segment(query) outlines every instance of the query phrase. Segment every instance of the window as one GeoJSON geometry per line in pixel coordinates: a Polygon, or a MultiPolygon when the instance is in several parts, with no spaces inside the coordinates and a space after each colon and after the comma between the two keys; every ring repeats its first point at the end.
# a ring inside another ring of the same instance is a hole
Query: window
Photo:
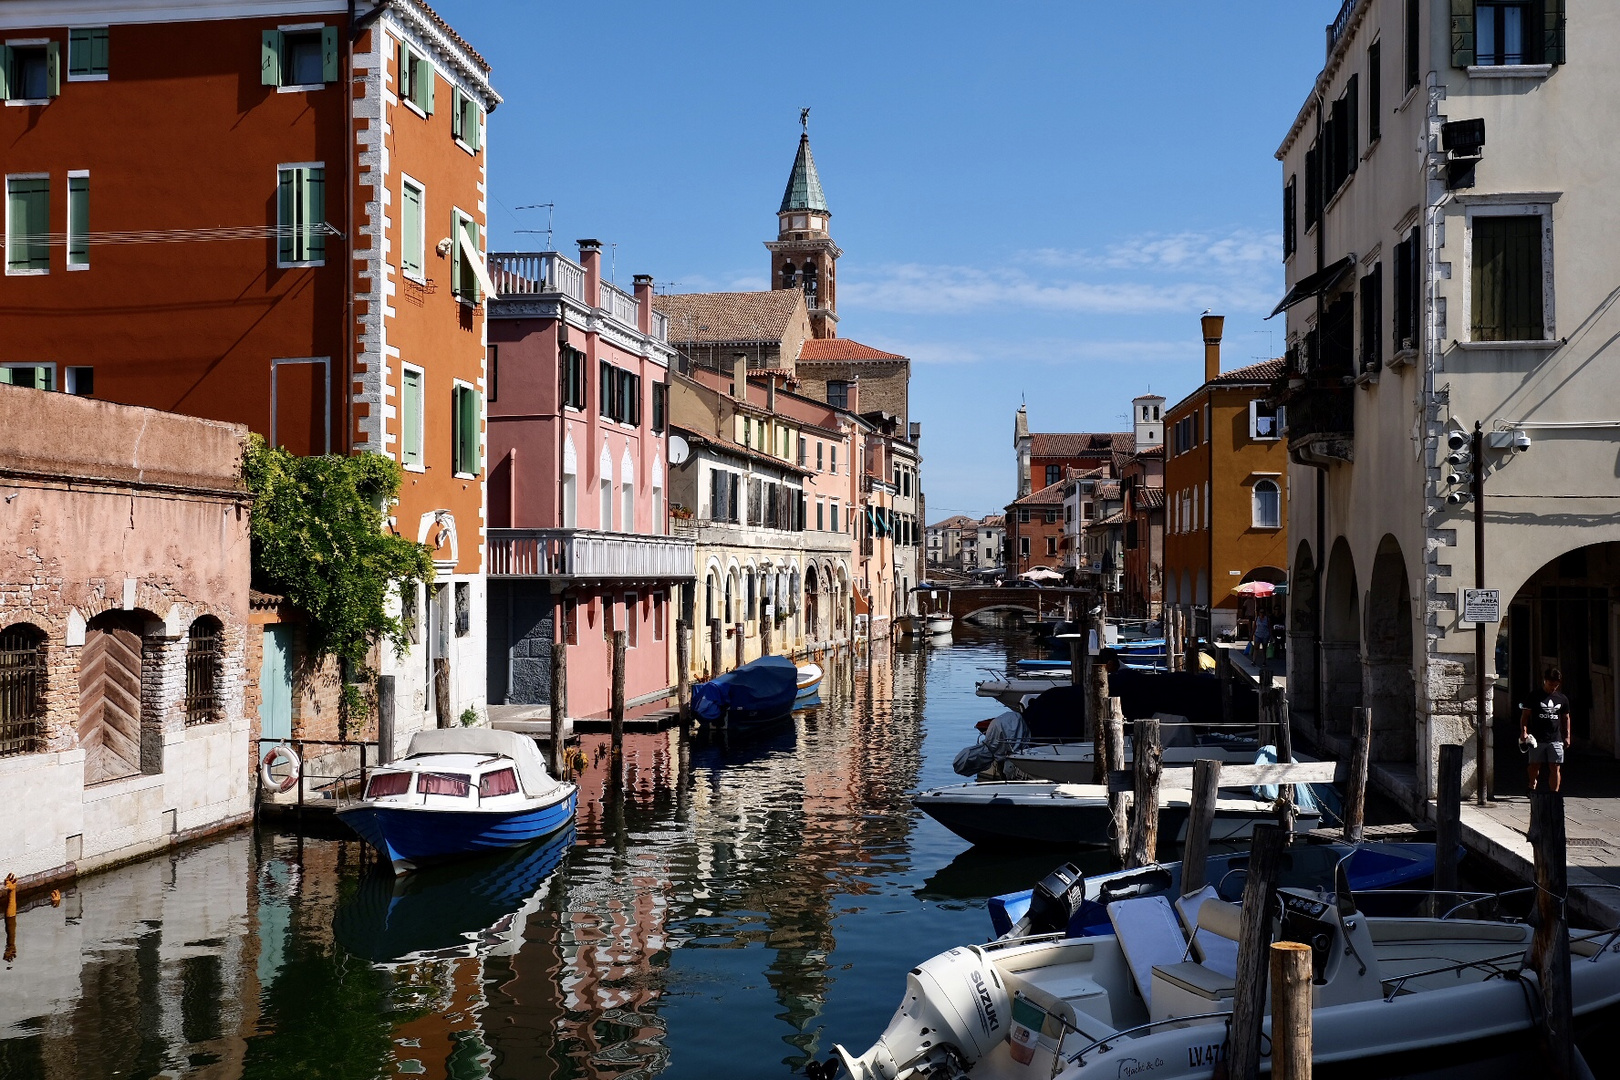
{"type": "Polygon", "coordinates": [[[1049,486],[1059,482],[1061,479],[1062,470],[1061,466],[1055,465],[1048,465],[1045,469],[1045,485],[1049,486]]]}
{"type": "Polygon", "coordinates": [[[1057,522],[1059,513],[1057,509],[1047,509],[1044,513],[1044,521],[1048,524],[1052,524],[1057,522]]]}
{"type": "Polygon", "coordinates": [[[838,461],[838,444],[829,444],[830,462],[830,466],[829,471],[834,474],[837,474],[839,470],[838,461]]]}
{"type": "Polygon", "coordinates": [[[65,369],[64,390],[69,394],[79,396],[94,396],[94,369],[90,366],[72,366],[65,369]]]}
{"type": "Polygon", "coordinates": [[[0,363],[0,384],[32,388],[49,391],[56,389],[55,364],[35,365],[23,363],[0,363]]]}
{"type": "Polygon", "coordinates": [[[797,457],[796,463],[802,468],[806,465],[808,450],[808,440],[801,435],[798,440],[797,457]]]}
{"type": "Polygon", "coordinates": [[[841,531],[843,527],[842,519],[840,515],[840,502],[836,499],[832,499],[829,504],[829,525],[832,531],[841,531]]]}
{"type": "Polygon", "coordinates": [[[612,490],[613,486],[611,476],[604,474],[599,481],[599,503],[600,517],[599,528],[604,531],[612,531],[612,519],[613,503],[612,490]]]}
{"type": "Polygon", "coordinates": [[[1404,75],[1404,88],[1409,91],[1417,86],[1421,80],[1420,29],[1420,10],[1421,0],[1405,0],[1404,75]]]}
{"type": "Polygon", "coordinates": [[[417,793],[427,795],[441,795],[459,798],[467,798],[471,789],[469,774],[437,773],[424,773],[418,773],[417,784],[417,793]]]}
{"type": "Polygon", "coordinates": [[[1307,231],[1319,222],[1322,202],[1322,191],[1321,176],[1322,140],[1320,139],[1307,150],[1305,157],[1306,173],[1305,211],[1305,227],[1307,231]]]}
{"type": "Polygon", "coordinates": [[[1281,435],[1282,422],[1281,417],[1282,409],[1271,405],[1264,400],[1256,399],[1249,402],[1250,425],[1249,438],[1262,441],[1278,439],[1281,435]]]}
{"type": "Polygon", "coordinates": [[[1539,215],[1518,216],[1476,216],[1472,222],[1471,332],[1473,341],[1532,341],[1546,338],[1543,271],[1543,218],[1539,215]]]}
{"type": "Polygon", "coordinates": [[[575,349],[565,346],[561,350],[560,364],[562,380],[562,392],[563,404],[567,407],[582,410],[586,408],[586,359],[585,354],[575,349]]]}
{"type": "Polygon", "coordinates": [[[1395,271],[1394,290],[1395,307],[1394,330],[1394,347],[1397,352],[1415,349],[1418,341],[1418,314],[1421,309],[1421,288],[1422,276],[1419,269],[1420,242],[1418,229],[1414,227],[1406,240],[1396,245],[1394,267],[1395,271]]]}
{"type": "Polygon", "coordinates": [[[58,42],[36,41],[0,47],[0,76],[3,76],[4,98],[8,101],[36,102],[43,103],[60,94],[60,47],[58,42]]]}
{"type": "Polygon", "coordinates": [[[1055,537],[1049,536],[1045,538],[1047,556],[1055,556],[1057,552],[1056,541],[1055,537]]]}
{"type": "Polygon", "coordinates": [[[455,626],[455,636],[462,637],[469,635],[471,622],[470,613],[470,584],[465,581],[455,581],[453,591],[455,626]]]}
{"type": "Polygon", "coordinates": [[[406,177],[402,182],[402,201],[401,220],[402,235],[400,260],[402,272],[409,278],[420,282],[425,280],[425,189],[418,183],[406,177]]]}
{"type": "Polygon", "coordinates": [[[451,227],[452,244],[451,248],[453,293],[458,301],[476,306],[482,299],[478,268],[481,260],[480,234],[478,224],[458,210],[453,212],[451,227]]]}
{"type": "Polygon", "coordinates": [[[82,27],[69,30],[69,81],[83,81],[106,80],[108,73],[108,55],[109,31],[107,27],[82,27]]]}
{"type": "Polygon", "coordinates": [[[663,501],[663,483],[661,474],[656,471],[652,479],[650,511],[651,515],[650,530],[651,535],[663,535],[665,531],[665,513],[663,501]]]}
{"type": "Polygon", "coordinates": [[[488,389],[488,400],[492,403],[497,401],[499,376],[499,346],[494,344],[486,345],[486,385],[488,389]]]}
{"type": "Polygon", "coordinates": [[[1283,196],[1283,252],[1285,259],[1294,254],[1297,244],[1295,232],[1296,204],[1296,177],[1291,175],[1285,185],[1283,196]]]}
{"type": "Polygon", "coordinates": [[[7,275],[46,274],[49,270],[49,177],[42,175],[7,176],[6,233],[6,271],[7,275]]]}
{"type": "Polygon", "coordinates": [[[339,74],[339,34],[336,26],[294,30],[266,30],[262,32],[261,53],[261,83],[283,90],[312,89],[337,81],[339,74]]]}
{"type": "Polygon", "coordinates": [[[324,245],[326,236],[324,196],[324,166],[312,165],[283,165],[278,171],[278,264],[282,266],[300,266],[319,265],[324,262],[324,245]]]}
{"type": "Polygon", "coordinates": [[[1020,508],[1017,512],[1017,519],[1019,523],[1029,523],[1030,519],[1030,511],[1026,508],[1020,508]]]}
{"type": "Polygon", "coordinates": [[[89,265],[89,240],[88,217],[89,212],[88,171],[71,171],[68,175],[68,239],[66,264],[69,270],[86,269],[89,265]]]}
{"type": "Polygon", "coordinates": [[[652,420],[651,428],[654,434],[661,434],[666,430],[667,418],[668,383],[652,383],[652,420]]]}
{"type": "Polygon", "coordinates": [[[573,598],[564,598],[562,605],[563,629],[563,642],[567,645],[577,645],[579,640],[578,613],[578,601],[573,598]]]}
{"type": "Polygon", "coordinates": [[[223,653],[222,624],[214,617],[204,616],[192,621],[188,635],[186,662],[186,725],[191,726],[218,722],[222,717],[219,687],[220,670],[223,653]]]}
{"type": "Polygon", "coordinates": [[[848,391],[849,385],[847,381],[837,380],[827,382],[827,403],[836,409],[848,409],[848,391]]]}
{"type": "Polygon", "coordinates": [[[816,471],[820,472],[824,470],[823,461],[823,450],[824,444],[819,441],[816,445],[816,471]]]}
{"type": "Polygon", "coordinates": [[[1369,146],[1381,137],[1381,41],[1374,41],[1368,51],[1368,142],[1369,146]]]}
{"type": "Polygon", "coordinates": [[[1523,2],[1485,2],[1475,4],[1475,64],[1482,66],[1514,65],[1537,62],[1536,55],[1540,51],[1532,49],[1533,30],[1530,19],[1532,4],[1523,2]]]}
{"type": "Polygon", "coordinates": [[[1019,554],[1021,559],[1028,559],[1030,552],[1030,538],[1026,536],[1019,538],[1019,554]]]}
{"type": "Polygon", "coordinates": [[[1256,481],[1253,488],[1253,506],[1252,523],[1255,528],[1275,529],[1281,527],[1280,490],[1276,482],[1268,479],[1256,481]]]}
{"type": "Polygon", "coordinates": [[[1358,75],[1352,74],[1347,81],[1344,93],[1332,103],[1323,130],[1319,165],[1322,189],[1321,198],[1324,206],[1355,172],[1359,160],[1358,137],[1358,75]]]}
{"type": "Polygon", "coordinates": [[[1361,327],[1361,343],[1360,370],[1365,373],[1375,373],[1382,368],[1382,267],[1379,263],[1374,265],[1372,272],[1362,277],[1360,281],[1361,327]]]}
{"type": "Polygon", "coordinates": [[[634,520],[635,516],[634,489],[633,480],[627,476],[620,484],[621,503],[620,510],[620,520],[622,532],[635,532],[634,520]]]}
{"type": "Polygon", "coordinates": [[[473,388],[464,384],[458,384],[453,387],[452,404],[452,465],[454,474],[465,476],[476,476],[480,469],[480,426],[482,409],[479,393],[473,388]]]}
{"type": "Polygon", "coordinates": [[[458,88],[453,93],[453,108],[451,116],[452,136],[475,154],[481,148],[482,111],[476,101],[462,93],[458,88]]]}
{"type": "Polygon", "coordinates": [[[403,467],[419,469],[423,466],[423,371],[407,366],[402,369],[402,385],[399,411],[401,424],[400,460],[403,467]]]}
{"type": "Polygon", "coordinates": [[[816,507],[816,531],[825,531],[825,503],[821,500],[817,500],[816,507]]]}
{"type": "Polygon", "coordinates": [[[398,65],[399,77],[399,97],[426,115],[432,115],[434,111],[435,72],[432,63],[402,42],[399,47],[398,65]]]}
{"type": "Polygon", "coordinates": [[[599,364],[599,398],[601,414],[604,418],[635,426],[640,426],[640,376],[616,367],[602,360],[599,364]]]}
{"type": "Polygon", "coordinates": [[[365,796],[368,800],[405,794],[410,788],[412,776],[411,772],[374,772],[368,782],[365,796]]]}
{"type": "Polygon", "coordinates": [[[665,636],[665,595],[661,592],[655,592],[652,597],[652,632],[654,641],[663,641],[665,636]]]}
{"type": "Polygon", "coordinates": [[[36,752],[44,749],[44,733],[46,677],[46,635],[38,627],[19,622],[0,630],[0,757],[36,752]]]}
{"type": "Polygon", "coordinates": [[[520,789],[517,783],[514,768],[505,768],[483,774],[479,781],[479,798],[491,798],[518,793],[520,789]]]}
{"type": "Polygon", "coordinates": [[[638,594],[628,593],[624,595],[625,626],[627,638],[626,644],[628,649],[637,647],[639,639],[640,605],[638,594]]]}

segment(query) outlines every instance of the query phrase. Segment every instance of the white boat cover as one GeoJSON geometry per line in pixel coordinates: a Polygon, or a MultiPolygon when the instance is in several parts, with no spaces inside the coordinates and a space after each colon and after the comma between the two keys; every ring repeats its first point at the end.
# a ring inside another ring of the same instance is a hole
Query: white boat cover
{"type": "Polygon", "coordinates": [[[481,727],[464,727],[441,729],[425,729],[412,734],[406,757],[424,754],[451,754],[500,755],[512,759],[515,763],[520,784],[527,798],[544,797],[559,785],[550,775],[536,743],[532,738],[517,732],[481,727]]]}
{"type": "Polygon", "coordinates": [[[1109,903],[1107,911],[1118,942],[1143,1000],[1151,1008],[1152,969],[1156,966],[1167,967],[1181,963],[1187,951],[1187,943],[1171,904],[1165,897],[1156,895],[1109,903]]]}

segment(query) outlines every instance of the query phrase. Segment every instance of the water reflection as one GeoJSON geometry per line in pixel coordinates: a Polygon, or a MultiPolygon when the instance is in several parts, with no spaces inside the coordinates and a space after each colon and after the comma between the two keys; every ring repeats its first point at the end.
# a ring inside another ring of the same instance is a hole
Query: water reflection
{"type": "Polygon", "coordinates": [[[696,1076],[742,1065],[749,1074],[788,1074],[838,1041],[859,1042],[882,1028],[908,967],[945,945],[985,937],[984,895],[1029,882],[1029,867],[954,861],[963,845],[911,810],[910,794],[947,776],[949,759],[988,707],[970,696],[977,667],[1006,660],[1000,641],[880,649],[870,662],[830,661],[819,707],[797,714],[792,724],[751,742],[681,742],[676,732],[627,736],[621,774],[615,777],[606,737],[586,739],[576,835],[532,850],[393,882],[356,840],[244,833],[86,879],[68,891],[62,908],[30,908],[19,918],[17,959],[0,971],[0,1077],[205,1075],[232,1078],[421,1076],[518,1078],[696,1076]]]}

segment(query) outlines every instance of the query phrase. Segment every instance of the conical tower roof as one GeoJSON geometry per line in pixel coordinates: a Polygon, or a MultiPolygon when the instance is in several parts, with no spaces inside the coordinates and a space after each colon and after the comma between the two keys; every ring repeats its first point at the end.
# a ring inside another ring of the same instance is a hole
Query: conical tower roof
{"type": "Polygon", "coordinates": [[[801,138],[795,160],[780,208],[779,213],[804,210],[829,212],[811,151],[807,132],[801,138]]]}

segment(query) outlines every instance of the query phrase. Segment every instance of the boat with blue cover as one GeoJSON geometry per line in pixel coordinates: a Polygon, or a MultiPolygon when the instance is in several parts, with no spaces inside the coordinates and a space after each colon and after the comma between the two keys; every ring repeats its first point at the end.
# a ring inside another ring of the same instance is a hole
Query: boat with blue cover
{"type": "Polygon", "coordinates": [[[397,874],[430,864],[524,845],[568,826],[575,818],[577,787],[551,777],[534,741],[519,733],[483,727],[417,731],[412,737],[405,757],[372,771],[362,799],[338,811],[338,817],[389,860],[397,874]]]}
{"type": "Polygon", "coordinates": [[[799,669],[793,661],[783,656],[768,655],[692,687],[692,709],[699,718],[710,726],[737,732],[779,721],[790,715],[798,693],[799,669]]]}

